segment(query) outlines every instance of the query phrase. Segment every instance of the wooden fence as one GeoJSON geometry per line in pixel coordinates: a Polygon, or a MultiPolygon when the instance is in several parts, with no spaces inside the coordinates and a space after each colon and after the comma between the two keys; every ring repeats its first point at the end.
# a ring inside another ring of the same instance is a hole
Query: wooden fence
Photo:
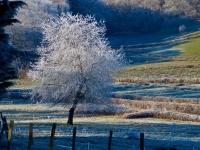
{"type": "MultiPolygon", "coordinates": [[[[34,144],[33,133],[33,125],[31,122],[29,125],[29,136],[27,149],[30,150],[31,150],[32,145],[34,144]]],[[[14,122],[15,121],[11,120],[10,123],[9,131],[8,132],[7,145],[7,150],[10,150],[11,148],[11,141],[12,133],[14,122]]],[[[54,139],[56,128],[56,123],[53,123],[51,133],[49,146],[49,150],[53,150],[54,139]]],[[[77,129],[75,126],[73,129],[72,141],[71,146],[71,150],[75,150],[76,144],[76,135],[77,129]]],[[[108,150],[111,150],[112,148],[112,138],[113,132],[111,129],[108,139],[108,150]]],[[[144,150],[144,133],[140,133],[140,150],[144,150]]],[[[5,148],[6,150],[6,147],[4,147],[5,148]]]]}

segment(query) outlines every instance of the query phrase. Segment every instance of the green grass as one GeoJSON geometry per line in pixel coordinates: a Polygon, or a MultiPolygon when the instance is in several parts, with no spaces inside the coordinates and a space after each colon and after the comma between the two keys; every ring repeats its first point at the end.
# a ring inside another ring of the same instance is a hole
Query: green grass
{"type": "Polygon", "coordinates": [[[186,41],[186,43],[178,45],[179,46],[173,47],[176,48],[183,50],[183,53],[179,55],[181,56],[186,57],[194,56],[195,57],[200,57],[200,38],[196,38],[198,39],[194,39],[192,40],[186,41]]]}
{"type": "MultiPolygon", "coordinates": [[[[129,66],[125,68],[114,77],[117,78],[161,78],[165,77],[172,78],[200,78],[200,38],[195,38],[197,39],[192,39],[184,42],[171,48],[176,50],[179,49],[183,52],[178,55],[179,56],[175,56],[168,59],[168,62],[164,62],[145,64],[139,65],[129,66]]],[[[188,36],[200,33],[200,31],[196,31],[185,36],[188,36]]]]}
{"type": "Polygon", "coordinates": [[[144,65],[132,66],[126,68],[116,76],[118,78],[138,78],[136,77],[145,78],[150,78],[148,77],[155,78],[161,78],[166,77],[171,78],[169,77],[181,78],[200,78],[200,67],[199,65],[194,63],[194,62],[189,63],[189,62],[181,62],[181,66],[179,62],[170,62],[168,63],[164,63],[148,64],[144,65]],[[186,63],[186,65],[182,65],[185,64],[186,63]],[[191,65],[188,65],[189,64],[191,65]],[[190,68],[191,67],[193,68],[190,68]]]}

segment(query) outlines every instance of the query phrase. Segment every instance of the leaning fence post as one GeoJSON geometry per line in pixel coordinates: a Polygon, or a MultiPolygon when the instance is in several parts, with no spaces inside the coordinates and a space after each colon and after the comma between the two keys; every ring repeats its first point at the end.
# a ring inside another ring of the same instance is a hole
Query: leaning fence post
{"type": "Polygon", "coordinates": [[[140,133],[140,150],[144,150],[144,133],[140,133]]]}
{"type": "Polygon", "coordinates": [[[108,150],[111,150],[111,144],[113,131],[110,131],[110,134],[108,144],[108,150]]]}
{"type": "Polygon", "coordinates": [[[8,141],[7,150],[10,150],[11,139],[13,126],[14,125],[14,121],[12,120],[10,120],[10,126],[8,132],[8,141]]]}
{"type": "Polygon", "coordinates": [[[28,146],[28,150],[31,150],[31,146],[33,143],[33,124],[31,122],[29,125],[29,139],[28,146]]]}
{"type": "Polygon", "coordinates": [[[53,123],[52,128],[50,141],[49,150],[53,150],[53,145],[55,132],[56,127],[56,123],[53,123]]]}
{"type": "Polygon", "coordinates": [[[73,130],[72,145],[72,150],[75,150],[75,146],[76,134],[76,129],[78,128],[74,127],[73,130]]]}

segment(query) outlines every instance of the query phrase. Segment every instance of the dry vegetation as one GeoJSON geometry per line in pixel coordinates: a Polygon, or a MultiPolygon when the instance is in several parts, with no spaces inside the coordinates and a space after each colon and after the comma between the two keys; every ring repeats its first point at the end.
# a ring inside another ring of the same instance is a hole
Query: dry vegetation
{"type": "Polygon", "coordinates": [[[122,117],[129,119],[138,118],[147,118],[147,117],[167,119],[173,120],[190,121],[200,122],[200,116],[196,115],[193,115],[184,113],[168,112],[152,111],[140,111],[142,112],[130,113],[126,114],[122,117]]]}
{"type": "MultiPolygon", "coordinates": [[[[165,63],[161,63],[149,64],[137,66],[128,67],[115,77],[115,81],[119,82],[136,83],[179,83],[196,84],[200,84],[200,66],[199,61],[195,61],[194,58],[192,62],[191,60],[179,62],[177,61],[165,63]]],[[[176,59],[183,58],[181,57],[177,57],[176,59]]],[[[186,58],[189,59],[191,58],[186,58]]]]}
{"type": "Polygon", "coordinates": [[[170,78],[166,77],[162,78],[156,78],[152,77],[148,78],[141,78],[138,77],[134,78],[125,78],[115,79],[116,82],[134,83],[179,83],[194,84],[200,84],[200,78],[170,78]]]}
{"type": "Polygon", "coordinates": [[[149,117],[156,118],[169,119],[174,120],[172,119],[186,121],[191,121],[200,122],[200,101],[197,99],[182,99],[164,98],[158,97],[160,98],[142,97],[137,97],[141,100],[133,100],[117,99],[113,99],[113,102],[119,105],[124,106],[128,106],[136,110],[138,110],[131,113],[127,113],[122,116],[125,118],[129,118],[127,119],[134,118],[144,118],[149,117]]]}

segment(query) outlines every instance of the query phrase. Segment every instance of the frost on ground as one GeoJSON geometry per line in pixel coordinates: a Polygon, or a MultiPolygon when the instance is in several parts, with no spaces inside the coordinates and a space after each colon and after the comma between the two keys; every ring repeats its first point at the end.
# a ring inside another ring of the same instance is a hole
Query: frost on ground
{"type": "Polygon", "coordinates": [[[151,118],[141,119],[123,119],[117,116],[109,115],[105,116],[92,114],[75,114],[74,121],[74,126],[70,126],[66,124],[67,122],[68,108],[64,108],[60,105],[50,108],[49,105],[39,104],[30,104],[27,100],[17,99],[3,99],[0,103],[0,110],[7,118],[7,120],[14,120],[14,127],[12,137],[12,149],[20,150],[27,149],[29,135],[29,124],[33,122],[33,143],[32,150],[44,150],[48,149],[50,139],[52,123],[57,123],[54,144],[54,150],[71,149],[73,127],[77,127],[76,150],[107,150],[109,131],[113,130],[112,149],[115,150],[124,150],[139,149],[139,134],[144,132],[145,138],[145,150],[166,149],[170,147],[176,148],[182,150],[200,150],[200,123],[180,122],[172,120],[150,119],[151,118]]]}

